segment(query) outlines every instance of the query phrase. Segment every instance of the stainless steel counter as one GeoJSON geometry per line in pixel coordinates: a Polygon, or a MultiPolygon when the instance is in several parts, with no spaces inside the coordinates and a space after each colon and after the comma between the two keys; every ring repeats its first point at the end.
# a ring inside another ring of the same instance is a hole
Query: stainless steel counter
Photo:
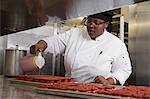
{"type": "Polygon", "coordinates": [[[43,94],[39,94],[35,92],[34,93],[33,86],[30,86],[18,84],[11,84],[9,80],[11,78],[7,78],[1,75],[0,76],[0,99],[74,99],[76,98],[66,97],[59,96],[49,95],[43,94]]]}

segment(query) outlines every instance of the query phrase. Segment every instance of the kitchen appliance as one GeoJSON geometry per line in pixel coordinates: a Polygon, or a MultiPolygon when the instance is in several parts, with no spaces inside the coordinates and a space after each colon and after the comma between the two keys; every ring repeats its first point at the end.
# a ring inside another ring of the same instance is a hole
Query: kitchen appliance
{"type": "Polygon", "coordinates": [[[5,63],[4,67],[5,65],[4,70],[4,75],[7,76],[13,76],[23,74],[22,69],[20,67],[20,63],[19,65],[20,61],[20,58],[26,55],[27,51],[26,50],[12,49],[6,49],[5,52],[5,63]]]}

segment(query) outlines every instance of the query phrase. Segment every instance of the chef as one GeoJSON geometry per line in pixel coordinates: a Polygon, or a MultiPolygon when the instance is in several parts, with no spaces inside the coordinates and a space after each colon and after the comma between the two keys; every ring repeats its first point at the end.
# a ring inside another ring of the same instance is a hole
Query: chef
{"type": "Polygon", "coordinates": [[[106,30],[108,28],[111,17],[111,15],[107,12],[104,12],[96,14],[92,15],[89,15],[87,19],[86,24],[87,29],[85,30],[79,29],[81,28],[74,27],[71,29],[62,34],[56,36],[50,37],[45,38],[39,41],[34,45],[35,47],[34,52],[39,51],[39,50],[53,53],[56,55],[60,53],[64,53],[64,62],[66,73],[67,74],[64,75],[73,77],[75,81],[80,82],[84,82],[88,83],[93,82],[104,84],[119,84],[123,85],[130,75],[132,71],[128,52],[126,47],[124,43],[118,38],[110,33],[106,30]]]}

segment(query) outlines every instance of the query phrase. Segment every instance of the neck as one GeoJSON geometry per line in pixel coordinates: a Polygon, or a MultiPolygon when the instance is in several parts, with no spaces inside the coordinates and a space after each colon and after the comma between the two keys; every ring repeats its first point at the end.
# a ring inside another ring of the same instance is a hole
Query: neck
{"type": "Polygon", "coordinates": [[[90,39],[95,40],[97,38],[92,38],[90,39]]]}
{"type": "Polygon", "coordinates": [[[94,38],[91,37],[92,40],[96,40],[96,38],[100,36],[105,32],[103,31],[102,33],[98,35],[94,38]]]}

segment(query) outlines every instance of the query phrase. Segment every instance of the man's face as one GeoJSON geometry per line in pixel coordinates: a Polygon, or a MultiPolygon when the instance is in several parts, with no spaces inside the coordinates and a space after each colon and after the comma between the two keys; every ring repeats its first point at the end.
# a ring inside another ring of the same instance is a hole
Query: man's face
{"type": "Polygon", "coordinates": [[[103,34],[104,30],[104,29],[108,27],[109,22],[105,22],[104,20],[96,18],[90,18],[89,16],[87,23],[87,29],[88,33],[92,40],[93,39],[94,39],[99,36],[103,34]]]}

